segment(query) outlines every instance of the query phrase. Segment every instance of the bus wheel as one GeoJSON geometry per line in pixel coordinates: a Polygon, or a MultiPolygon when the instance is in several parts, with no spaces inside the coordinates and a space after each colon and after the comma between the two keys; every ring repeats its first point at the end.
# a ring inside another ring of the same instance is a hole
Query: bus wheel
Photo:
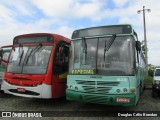
{"type": "Polygon", "coordinates": [[[158,93],[156,91],[152,90],[152,96],[153,98],[157,98],[158,97],[158,93]]]}
{"type": "Polygon", "coordinates": [[[141,86],[140,84],[139,91],[139,97],[137,101],[136,106],[138,105],[141,95],[141,86]]]}
{"type": "Polygon", "coordinates": [[[145,82],[143,89],[144,90],[146,90],[146,84],[145,82]]]}
{"type": "Polygon", "coordinates": [[[143,91],[142,87],[142,83],[140,83],[139,94],[139,96],[141,96],[143,91]]]}

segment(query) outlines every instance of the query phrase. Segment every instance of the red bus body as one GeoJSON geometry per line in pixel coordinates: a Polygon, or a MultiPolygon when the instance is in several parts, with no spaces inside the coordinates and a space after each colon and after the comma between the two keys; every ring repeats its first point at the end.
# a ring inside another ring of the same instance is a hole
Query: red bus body
{"type": "Polygon", "coordinates": [[[12,51],[11,52],[4,75],[4,83],[3,81],[4,92],[18,96],[26,97],[39,98],[58,98],[64,96],[65,96],[66,82],[67,76],[69,51],[70,39],[67,38],[60,35],[55,34],[43,33],[36,33],[32,34],[28,34],[17,36],[14,38],[12,51]],[[34,66],[30,64],[35,63],[34,66]],[[38,64],[42,64],[46,67],[42,67],[44,66],[38,64]],[[61,50],[64,49],[66,50],[61,50]],[[57,66],[59,67],[54,67],[57,66]]]}

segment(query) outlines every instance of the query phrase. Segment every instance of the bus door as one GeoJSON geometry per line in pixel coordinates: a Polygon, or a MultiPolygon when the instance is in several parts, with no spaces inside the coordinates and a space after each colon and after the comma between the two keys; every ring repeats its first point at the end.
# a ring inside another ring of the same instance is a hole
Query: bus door
{"type": "Polygon", "coordinates": [[[60,42],[57,46],[55,50],[55,52],[53,64],[53,70],[52,85],[52,94],[53,98],[62,97],[60,96],[65,96],[65,92],[67,79],[68,70],[69,54],[69,44],[64,42],[60,42]]]}

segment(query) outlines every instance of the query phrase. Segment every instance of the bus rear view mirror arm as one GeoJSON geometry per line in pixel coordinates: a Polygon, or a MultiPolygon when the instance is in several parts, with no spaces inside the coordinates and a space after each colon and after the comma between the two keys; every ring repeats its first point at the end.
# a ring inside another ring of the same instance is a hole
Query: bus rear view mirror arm
{"type": "Polygon", "coordinates": [[[137,51],[141,51],[141,45],[140,41],[136,41],[136,47],[137,51]]]}
{"type": "Polygon", "coordinates": [[[14,50],[14,46],[13,45],[10,45],[6,46],[2,46],[0,49],[0,63],[3,62],[4,64],[8,63],[8,61],[4,59],[3,60],[3,56],[4,52],[3,49],[8,48],[13,48],[14,50]]]}

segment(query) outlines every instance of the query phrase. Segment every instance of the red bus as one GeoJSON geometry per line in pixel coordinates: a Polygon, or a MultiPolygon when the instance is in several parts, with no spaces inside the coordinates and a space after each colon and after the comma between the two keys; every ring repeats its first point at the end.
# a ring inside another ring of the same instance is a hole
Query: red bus
{"type": "Polygon", "coordinates": [[[68,68],[69,53],[70,39],[67,38],[60,35],[47,33],[36,33],[32,34],[27,34],[16,36],[13,41],[13,44],[11,52],[9,56],[4,74],[4,79],[3,84],[4,92],[18,96],[26,97],[39,98],[58,98],[64,96],[65,96],[66,83],[68,68]]]}

